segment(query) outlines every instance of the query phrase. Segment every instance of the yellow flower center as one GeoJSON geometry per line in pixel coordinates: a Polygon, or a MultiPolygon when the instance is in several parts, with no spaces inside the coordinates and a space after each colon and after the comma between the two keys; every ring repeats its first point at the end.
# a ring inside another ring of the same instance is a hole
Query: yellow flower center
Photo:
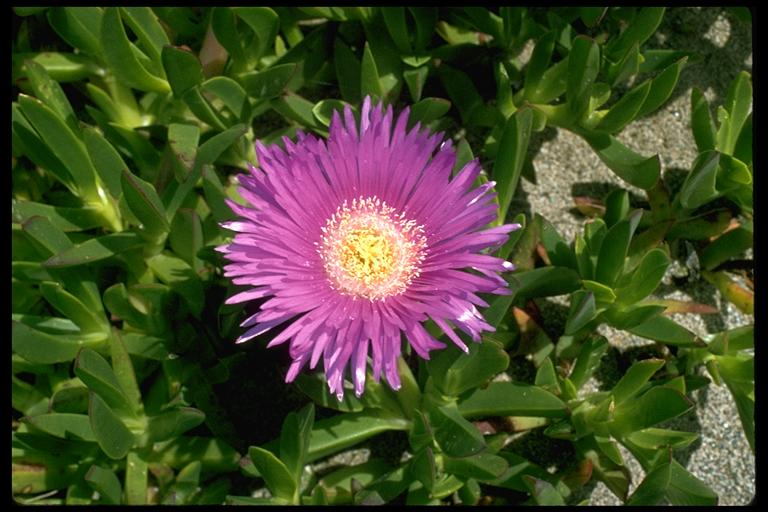
{"type": "Polygon", "coordinates": [[[345,201],[329,219],[322,231],[321,241],[317,245],[331,286],[343,294],[375,301],[403,293],[414,278],[419,275],[419,267],[426,255],[426,241],[422,226],[417,226],[415,221],[406,219],[404,213],[395,216],[395,210],[375,197],[354,199],[350,205],[345,201]]]}

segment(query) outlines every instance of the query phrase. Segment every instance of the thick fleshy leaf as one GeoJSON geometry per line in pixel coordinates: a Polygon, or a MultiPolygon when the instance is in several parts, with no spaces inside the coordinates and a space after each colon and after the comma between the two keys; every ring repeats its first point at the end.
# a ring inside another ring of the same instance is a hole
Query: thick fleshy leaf
{"type": "Polygon", "coordinates": [[[103,8],[79,6],[80,7],[51,7],[46,14],[49,23],[59,36],[70,45],[90,55],[99,55],[101,51],[99,39],[100,26],[103,8]]]}
{"type": "Polygon", "coordinates": [[[466,123],[471,119],[474,111],[482,106],[484,102],[476,87],[469,76],[464,72],[444,64],[438,68],[438,73],[452,103],[456,107],[463,122],[466,123]]]}
{"type": "Polygon", "coordinates": [[[22,422],[26,423],[38,430],[59,438],[66,439],[74,439],[86,441],[96,441],[96,439],[90,425],[88,416],[84,414],[74,414],[57,412],[22,418],[22,422]]]}
{"type": "Polygon", "coordinates": [[[625,286],[616,290],[618,304],[628,305],[637,303],[652,293],[659,285],[670,263],[670,261],[665,251],[661,249],[653,249],[644,256],[639,265],[632,275],[629,283],[625,286]]]}
{"type": "Polygon", "coordinates": [[[639,50],[639,46],[636,42],[624,55],[622,59],[614,63],[608,65],[605,71],[605,75],[606,79],[611,86],[614,86],[637,74],[641,68],[641,56],[639,50]]]}
{"type": "Polygon", "coordinates": [[[76,297],[67,291],[58,282],[44,282],[39,285],[40,291],[44,298],[58,311],[78,325],[83,333],[104,333],[108,332],[105,318],[97,312],[93,311],[84,304],[76,297]]]}
{"type": "Polygon", "coordinates": [[[450,456],[457,457],[467,457],[478,453],[486,447],[482,433],[471,423],[463,418],[455,403],[431,408],[428,412],[431,426],[434,430],[434,437],[443,452],[450,456]]]}
{"type": "Polygon", "coordinates": [[[719,112],[718,117],[721,124],[716,136],[718,150],[726,154],[732,154],[738,138],[750,111],[752,100],[752,89],[751,78],[748,72],[742,71],[730,85],[724,108],[726,115],[724,116],[719,112]]]}
{"type": "Polygon", "coordinates": [[[608,49],[608,57],[614,61],[621,59],[626,52],[635,44],[641,45],[654,34],[657,28],[661,22],[665,11],[664,7],[647,7],[641,9],[618,38],[613,39],[608,49]]]}
{"type": "Polygon", "coordinates": [[[147,502],[147,487],[148,465],[145,459],[135,451],[128,452],[126,462],[125,485],[125,502],[129,505],[145,505],[147,502]]]}
{"type": "Polygon", "coordinates": [[[542,78],[549,65],[554,47],[556,34],[554,31],[550,31],[539,38],[529,61],[524,80],[524,97],[530,101],[535,102],[537,99],[535,92],[539,87],[542,78]]]}
{"type": "Polygon", "coordinates": [[[296,94],[287,94],[277,99],[271,101],[272,108],[285,117],[297,123],[301,126],[309,128],[319,128],[320,126],[316,120],[313,112],[314,104],[303,97],[296,94]]]}
{"type": "Polygon", "coordinates": [[[427,447],[418,451],[409,462],[408,466],[408,470],[412,477],[423,484],[424,488],[431,493],[436,482],[437,470],[434,453],[431,447],[427,447]]]}
{"type": "Polygon", "coordinates": [[[509,363],[509,357],[501,346],[489,341],[477,344],[471,344],[467,354],[462,353],[459,349],[455,348],[443,350],[427,362],[430,374],[436,385],[444,394],[457,396],[465,391],[481,385],[500,372],[506,369],[509,363]]]}
{"type": "Polygon", "coordinates": [[[180,207],[199,179],[204,167],[208,164],[212,164],[223,152],[240,138],[246,132],[246,128],[243,124],[238,124],[212,137],[199,146],[193,170],[188,176],[186,180],[176,190],[173,196],[165,209],[167,218],[172,220],[179,207],[180,207]]]}
{"type": "Polygon", "coordinates": [[[683,448],[689,445],[699,438],[699,434],[695,432],[684,432],[665,429],[653,428],[648,428],[631,433],[628,438],[631,442],[643,448],[655,450],[663,449],[665,447],[678,448],[683,448]]]}
{"type": "Polygon", "coordinates": [[[420,100],[413,105],[411,111],[410,120],[420,121],[423,125],[440,118],[444,116],[450,109],[451,103],[445,99],[428,97],[420,100]]]}
{"type": "Polygon", "coordinates": [[[664,104],[671,95],[678,81],[682,67],[687,62],[687,57],[684,57],[668,67],[652,80],[650,89],[641,107],[635,116],[635,118],[643,117],[655,111],[664,104]]]}
{"type": "Polygon", "coordinates": [[[627,435],[638,430],[651,427],[661,422],[678,416],[689,410],[693,405],[691,401],[678,391],[665,387],[657,386],[652,388],[635,400],[626,401],[616,407],[614,413],[614,419],[610,425],[611,431],[615,436],[627,435]]]}
{"type": "Polygon", "coordinates": [[[148,266],[159,280],[170,287],[185,301],[194,315],[199,316],[202,312],[205,302],[205,297],[202,283],[197,275],[190,266],[181,259],[176,257],[160,253],[145,261],[148,266]]]}
{"type": "Polygon", "coordinates": [[[522,272],[517,272],[507,277],[516,290],[516,296],[529,298],[551,296],[566,294],[572,292],[580,287],[580,282],[578,274],[570,268],[562,267],[542,267],[531,270],[522,272]]]}
{"type": "Polygon", "coordinates": [[[213,101],[220,100],[228,111],[223,113],[223,117],[228,120],[227,126],[231,126],[239,122],[249,122],[252,112],[249,100],[246,92],[239,83],[232,79],[222,76],[216,76],[202,83],[200,87],[202,92],[206,93],[209,97],[213,97],[213,101]]]}
{"type": "Polygon", "coordinates": [[[364,411],[359,413],[348,413],[317,421],[313,426],[310,445],[307,457],[307,462],[313,461],[330,454],[335,453],[359,443],[375,435],[388,430],[409,430],[410,422],[398,417],[383,414],[379,411],[364,411]]]}
{"type": "Polygon", "coordinates": [[[95,392],[112,407],[125,412],[134,412],[134,405],[124,391],[114,371],[106,360],[94,350],[85,347],[78,355],[74,369],[75,373],[91,391],[95,392]]]}
{"type": "Polygon", "coordinates": [[[664,360],[658,359],[647,359],[638,362],[632,365],[613,388],[612,392],[615,404],[620,405],[641,391],[650,378],[665,364],[664,360]]]}
{"type": "Polygon", "coordinates": [[[201,462],[203,470],[215,473],[224,473],[236,471],[241,457],[233,448],[220,439],[207,437],[181,436],[167,443],[159,444],[150,461],[165,464],[175,469],[180,469],[192,462],[197,461],[201,462]]]}
{"type": "Polygon", "coordinates": [[[180,208],[175,216],[171,228],[169,238],[172,250],[187,263],[195,272],[199,272],[203,267],[203,262],[197,255],[204,245],[203,227],[200,218],[195,210],[180,208]]]}
{"type": "Polygon", "coordinates": [[[716,145],[716,128],[711,116],[709,104],[700,89],[694,87],[691,92],[691,127],[697,147],[700,152],[714,150],[716,145]]]}
{"type": "Polygon", "coordinates": [[[205,420],[205,415],[202,411],[188,407],[179,407],[149,418],[147,429],[150,442],[154,442],[163,441],[177,437],[189,430],[201,424],[205,420]]]}
{"type": "Polygon", "coordinates": [[[611,135],[585,133],[581,136],[587,141],[603,163],[622,179],[635,186],[646,190],[652,188],[658,180],[660,175],[660,159],[658,155],[647,157],[638,154],[628,148],[611,135]]]}
{"type": "Polygon", "coordinates": [[[361,63],[350,49],[341,39],[337,38],[334,44],[334,65],[338,82],[342,97],[350,103],[355,104],[360,101],[361,63]]]}
{"type": "Polygon", "coordinates": [[[566,416],[567,407],[561,400],[551,393],[539,387],[521,383],[507,382],[493,382],[483,389],[477,389],[461,400],[458,405],[459,411],[462,415],[468,418],[476,418],[492,416],[517,416],[550,417],[554,418],[566,416]]]}
{"type": "Polygon", "coordinates": [[[600,363],[602,356],[608,348],[609,344],[606,338],[602,336],[596,335],[589,338],[583,345],[569,377],[570,380],[577,389],[582,387],[594,372],[600,363]]]}
{"type": "Polygon", "coordinates": [[[128,168],[120,155],[110,142],[95,129],[84,126],[83,133],[83,140],[96,170],[112,197],[119,198],[122,193],[121,176],[123,170],[128,168]]]}
{"type": "Polygon", "coordinates": [[[113,328],[112,335],[110,338],[110,354],[113,371],[122,391],[126,397],[133,413],[139,416],[143,411],[141,396],[132,361],[123,342],[121,331],[117,329],[113,328]]]}
{"type": "Polygon", "coordinates": [[[654,304],[639,304],[623,308],[619,306],[610,308],[604,312],[604,318],[611,326],[618,329],[627,330],[642,324],[663,312],[666,306],[654,304]]]}
{"type": "Polygon", "coordinates": [[[698,156],[691,171],[687,176],[680,193],[680,201],[683,207],[692,209],[700,206],[707,202],[712,200],[720,195],[716,187],[717,176],[720,165],[720,153],[713,151],[705,151],[698,156]]]}
{"type": "Polygon", "coordinates": [[[12,347],[14,351],[28,361],[39,364],[49,364],[72,361],[83,346],[101,344],[105,341],[103,337],[88,340],[81,335],[52,335],[31,327],[21,322],[12,321],[12,347]]]}
{"type": "Polygon", "coordinates": [[[338,112],[339,116],[343,116],[344,110],[348,105],[355,111],[357,110],[344,101],[332,99],[320,100],[313,108],[312,111],[315,117],[326,127],[330,125],[334,112],[338,112]]]}
{"type": "Polygon", "coordinates": [[[274,496],[288,500],[293,501],[297,487],[297,483],[294,477],[282,461],[275,456],[272,452],[256,446],[249,447],[249,455],[254,464],[263,478],[267,486],[274,496]]]}
{"type": "Polygon", "coordinates": [[[43,263],[43,267],[54,268],[70,267],[89,264],[118,255],[142,245],[142,240],[137,234],[130,232],[121,232],[90,239],[70,249],[61,252],[51,257],[43,263]]]}
{"type": "Polygon", "coordinates": [[[468,457],[460,458],[446,457],[444,460],[445,471],[457,475],[476,479],[481,481],[497,479],[508,469],[509,465],[503,457],[487,453],[481,453],[468,457]]]}
{"type": "Polygon", "coordinates": [[[128,171],[123,169],[121,184],[126,202],[131,211],[141,224],[139,234],[149,241],[155,243],[168,232],[170,228],[162,203],[153,186],[149,183],[139,178],[128,171]]]}
{"type": "Polygon", "coordinates": [[[617,223],[607,231],[601,245],[596,268],[596,281],[612,287],[622,273],[630,242],[641,216],[641,210],[637,210],[627,218],[617,223]]]}
{"type": "Polygon", "coordinates": [[[103,219],[97,210],[82,208],[69,208],[61,206],[53,206],[46,204],[29,201],[20,201],[12,200],[12,206],[13,222],[22,223],[35,215],[46,218],[53,223],[56,227],[65,232],[80,231],[97,227],[102,225],[103,219]]]}
{"type": "Polygon", "coordinates": [[[699,254],[699,260],[701,267],[707,270],[711,270],[730,259],[738,256],[753,246],[753,231],[742,226],[729,231],[704,248],[699,254]]]}
{"type": "Polygon", "coordinates": [[[26,60],[24,63],[29,81],[35,96],[56,113],[56,115],[64,121],[69,129],[75,134],[79,133],[80,129],[71,106],[59,83],[51,78],[43,66],[33,60],[26,60]]]}
{"type": "Polygon", "coordinates": [[[126,23],[137,37],[140,44],[151,60],[159,63],[161,59],[161,53],[164,46],[169,44],[168,36],[159,22],[157,17],[150,7],[121,7],[121,14],[126,23]]]}
{"type": "Polygon", "coordinates": [[[611,133],[615,133],[621,130],[631,121],[640,116],[641,110],[651,89],[651,81],[645,81],[628,92],[615,104],[610,109],[597,125],[594,129],[611,133]]]}
{"type": "Polygon", "coordinates": [[[721,356],[716,358],[718,372],[727,386],[735,401],[745,436],[754,453],[755,441],[755,376],[755,362],[753,356],[743,353],[735,355],[721,356]]]}
{"type": "Polygon", "coordinates": [[[274,45],[275,40],[280,24],[278,16],[275,11],[268,7],[236,7],[232,9],[238,17],[248,25],[255,35],[256,41],[247,48],[249,62],[255,62],[270,48],[274,45]]]}
{"type": "Polygon", "coordinates": [[[370,96],[374,98],[381,98],[383,94],[383,90],[381,84],[377,67],[368,43],[366,43],[363,54],[361,69],[360,87],[362,96],[370,96]]]}
{"type": "Polygon", "coordinates": [[[531,109],[522,108],[508,118],[502,134],[492,173],[493,178],[496,182],[496,188],[499,194],[499,210],[498,214],[499,222],[504,222],[510,204],[514,195],[526,155],[531,132],[532,119],[533,115],[531,109]]]}
{"type": "Polygon", "coordinates": [[[608,194],[605,200],[605,212],[603,219],[607,228],[611,228],[615,224],[626,217],[630,211],[629,193],[624,189],[617,189],[608,194]]]}
{"type": "Polygon", "coordinates": [[[297,482],[300,480],[302,470],[306,461],[315,414],[314,405],[310,403],[299,411],[289,413],[283,422],[280,439],[280,459],[285,465],[289,472],[297,482]]]}
{"type": "Polygon", "coordinates": [[[90,396],[89,413],[90,422],[93,433],[99,445],[106,455],[112,459],[123,459],[133,445],[135,440],[134,436],[112,409],[102,400],[98,394],[91,392],[90,396]]]}
{"type": "Polygon", "coordinates": [[[599,71],[600,61],[600,49],[596,42],[585,36],[578,36],[573,41],[571,50],[568,56],[568,69],[566,91],[568,102],[568,107],[572,117],[577,120],[585,113],[589,105],[589,93],[592,85],[599,71]]]}
{"type": "Polygon", "coordinates": [[[122,491],[120,482],[115,474],[112,470],[106,469],[99,466],[93,465],[84,476],[84,480],[90,485],[92,489],[98,492],[101,498],[101,503],[106,504],[121,504],[122,500],[122,491]]]}
{"type": "Polygon", "coordinates": [[[640,324],[626,329],[631,333],[641,337],[661,342],[668,345],[681,346],[704,346],[704,342],[693,333],[666,316],[656,315],[640,324]]]}
{"type": "Polygon", "coordinates": [[[139,60],[136,55],[137,48],[128,40],[118,7],[107,7],[104,11],[101,22],[100,41],[104,57],[117,78],[130,87],[144,91],[151,91],[163,94],[170,92],[170,86],[164,78],[153,75],[147,69],[139,60]]]}
{"type": "Polygon", "coordinates": [[[550,483],[545,480],[539,479],[528,475],[523,476],[523,480],[528,488],[536,504],[546,506],[565,505],[564,499],[561,493],[550,483]]]}
{"type": "Polygon", "coordinates": [[[189,90],[193,87],[199,85],[203,80],[203,71],[198,57],[189,50],[165,44],[162,48],[162,63],[174,96],[179,99],[189,90]]]}
{"type": "Polygon", "coordinates": [[[82,413],[87,413],[88,403],[88,389],[84,386],[73,386],[60,389],[53,394],[50,399],[50,410],[53,412],[81,414],[82,413]]]}
{"type": "Polygon", "coordinates": [[[98,188],[96,180],[96,172],[84,146],[82,142],[57,114],[38,100],[28,96],[19,95],[19,105],[22,112],[59,161],[64,165],[77,191],[85,199],[89,201],[98,201],[98,188]]]}
{"type": "Polygon", "coordinates": [[[569,311],[564,332],[567,335],[572,335],[578,331],[596,317],[595,297],[593,293],[588,291],[578,290],[571,295],[570,311],[569,311]]]}

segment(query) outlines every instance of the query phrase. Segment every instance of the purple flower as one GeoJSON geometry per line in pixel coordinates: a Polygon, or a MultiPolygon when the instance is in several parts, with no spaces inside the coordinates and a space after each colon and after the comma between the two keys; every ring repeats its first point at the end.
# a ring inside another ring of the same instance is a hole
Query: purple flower
{"type": "Polygon", "coordinates": [[[481,331],[494,331],[475,306],[489,306],[477,293],[508,294],[507,283],[497,273],[515,268],[510,262],[484,253],[503,244],[519,225],[510,224],[484,229],[498,215],[491,182],[471,188],[481,170],[478,161],[469,162],[451,180],[451,172],[456,156],[450,142],[417,126],[407,132],[408,108],[394,122],[392,108],[372,107],[370,97],[364,100],[359,126],[348,106],[343,119],[335,112],[327,141],[300,132],[296,143],[284,137],[285,148],[256,144],[260,168],[250,167],[250,174],[239,175],[240,194],[252,207],[228,203],[240,218],[223,226],[237,232],[231,244],[218,248],[231,263],[225,266],[225,276],[249,288],[227,299],[228,305],[268,297],[257,312],[240,325],[249,328],[236,342],[244,342],[285,323],[285,329],[268,343],[269,348],[287,342],[292,360],[285,382],[292,382],[307,362],[312,369],[322,360],[330,391],[342,399],[345,368],[350,365],[356,396],[363,394],[369,351],[372,359],[373,378],[378,381],[383,372],[393,390],[401,386],[396,362],[401,353],[401,333],[418,355],[428,360],[430,351],[444,346],[421,325],[430,318],[461,350],[468,351],[451,324],[479,343],[481,331]]]}

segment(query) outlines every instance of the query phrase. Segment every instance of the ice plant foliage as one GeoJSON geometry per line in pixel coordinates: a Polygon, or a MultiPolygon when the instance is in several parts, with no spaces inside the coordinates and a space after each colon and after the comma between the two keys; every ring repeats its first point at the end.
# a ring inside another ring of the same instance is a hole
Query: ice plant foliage
{"type": "Polygon", "coordinates": [[[228,203],[239,219],[224,225],[237,233],[231,243],[220,248],[230,263],[223,268],[233,283],[250,287],[226,300],[229,304],[269,297],[241,326],[250,328],[236,341],[245,342],[280,325],[290,323],[267,346],[288,342],[292,362],[285,381],[291,382],[308,362],[311,369],[322,359],[330,391],[342,398],[344,371],[349,363],[356,395],[363,393],[369,352],[372,357],[372,377],[378,381],[382,372],[393,389],[401,387],[396,360],[401,355],[401,334],[422,358],[445,345],[429,334],[422,324],[430,318],[462,351],[468,348],[453,330],[453,325],[479,343],[481,331],[493,331],[476,307],[488,305],[477,293],[508,294],[507,282],[497,273],[513,269],[513,264],[486,253],[503,244],[517,224],[485,228],[498,215],[491,182],[472,188],[481,170],[478,161],[470,161],[451,179],[456,153],[449,142],[417,125],[408,131],[408,108],[394,120],[392,107],[374,106],[368,97],[363,104],[359,124],[348,107],[342,117],[335,112],[327,141],[300,132],[296,143],[284,137],[284,147],[256,144],[259,166],[238,177],[240,194],[251,206],[228,203]]]}

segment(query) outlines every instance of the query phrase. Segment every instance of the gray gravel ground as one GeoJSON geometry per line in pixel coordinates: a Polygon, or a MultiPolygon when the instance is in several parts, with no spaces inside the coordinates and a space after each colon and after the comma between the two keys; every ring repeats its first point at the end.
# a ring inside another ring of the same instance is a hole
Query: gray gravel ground
{"type": "MultiPolygon", "coordinates": [[[[688,171],[696,155],[696,149],[689,126],[691,89],[694,85],[702,89],[710,103],[715,105],[723,103],[729,83],[742,70],[752,71],[752,28],[721,8],[671,8],[648,47],[692,50],[698,54],[683,70],[680,82],[670,101],[657,113],[629,125],[619,136],[622,142],[644,155],[660,154],[664,172],[688,171]]],[[[540,149],[534,160],[538,185],[523,180],[511,210],[543,214],[568,241],[581,231],[586,219],[574,210],[573,195],[584,195],[600,198],[616,187],[627,188],[637,200],[645,195],[616,177],[598,158],[584,141],[567,131],[544,131],[540,149]]],[[[755,459],[743,434],[735,405],[727,389],[713,385],[691,393],[696,406],[694,411],[676,420],[672,428],[700,432],[700,440],[686,451],[675,453],[676,459],[719,494],[721,505],[741,505],[749,503],[755,493],[755,459]]],[[[721,300],[715,289],[702,279],[678,289],[667,279],[660,295],[665,298],[691,300],[717,306],[719,313],[715,315],[674,315],[674,319],[698,334],[702,335],[755,322],[753,317],[742,314],[731,305],[721,300]]],[[[645,345],[649,342],[615,330],[605,329],[601,332],[620,350],[645,345]]],[[[596,505],[617,505],[621,502],[600,482],[592,494],[590,503],[596,505]]],[[[643,471],[629,453],[623,451],[633,476],[632,491],[642,479],[643,471]]]]}

